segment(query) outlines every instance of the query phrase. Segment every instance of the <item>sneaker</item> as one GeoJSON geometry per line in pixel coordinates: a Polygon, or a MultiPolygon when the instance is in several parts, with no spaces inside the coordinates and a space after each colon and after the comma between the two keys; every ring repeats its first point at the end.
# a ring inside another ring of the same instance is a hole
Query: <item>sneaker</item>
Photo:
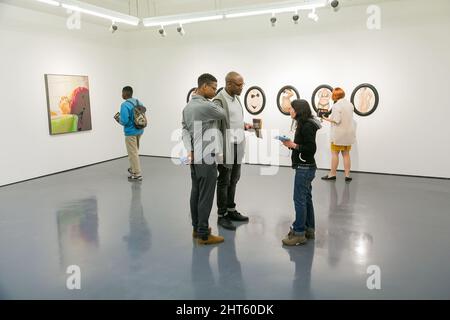
{"type": "Polygon", "coordinates": [[[237,211],[228,211],[227,216],[227,218],[233,221],[241,221],[239,222],[245,221],[249,221],[249,218],[247,216],[243,216],[242,214],[237,211]]]}
{"type": "Polygon", "coordinates": [[[283,244],[287,246],[296,246],[305,244],[307,241],[307,240],[305,236],[295,235],[294,231],[291,230],[288,234],[282,241],[283,244]]]}
{"type": "Polygon", "coordinates": [[[128,179],[130,181],[142,181],[143,179],[143,177],[141,176],[137,176],[133,174],[129,176],[128,179]]]}
{"type": "Polygon", "coordinates": [[[129,174],[133,175],[132,169],[130,168],[127,169],[127,170],[129,174]]]}
{"type": "MultiPolygon", "coordinates": [[[[192,238],[198,238],[198,234],[196,230],[193,230],[192,236],[194,237],[192,238]]],[[[208,230],[208,235],[212,234],[211,233],[211,227],[209,227],[208,230]]]]}
{"type": "Polygon", "coordinates": [[[305,237],[308,239],[315,239],[315,230],[312,228],[308,228],[305,233],[305,237]]]}
{"type": "Polygon", "coordinates": [[[197,240],[198,244],[204,245],[208,245],[221,243],[224,242],[224,238],[220,236],[215,236],[210,234],[206,237],[202,238],[200,238],[197,240]]]}
{"type": "Polygon", "coordinates": [[[229,218],[228,219],[228,214],[227,216],[221,217],[218,218],[218,225],[219,225],[224,228],[230,230],[235,231],[236,229],[236,225],[235,227],[229,218]]]}
{"type": "Polygon", "coordinates": [[[324,180],[329,181],[334,181],[336,180],[336,176],[329,177],[328,175],[325,176],[320,179],[324,180]]]}

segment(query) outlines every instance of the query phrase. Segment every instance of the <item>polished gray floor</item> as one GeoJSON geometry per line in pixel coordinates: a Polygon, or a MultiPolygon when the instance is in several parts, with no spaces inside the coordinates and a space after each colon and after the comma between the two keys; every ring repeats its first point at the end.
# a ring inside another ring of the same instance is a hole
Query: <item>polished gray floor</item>
{"type": "Polygon", "coordinates": [[[340,175],[337,182],[324,182],[318,178],[326,172],[319,171],[313,185],[313,193],[316,212],[317,238],[301,247],[286,248],[281,245],[281,239],[287,232],[294,215],[292,200],[293,170],[284,167],[274,176],[260,175],[261,166],[244,166],[237,197],[238,209],[251,217],[249,223],[240,225],[235,233],[217,228],[215,207],[210,220],[214,232],[225,236],[225,243],[217,246],[199,246],[192,240],[188,205],[190,185],[189,167],[174,165],[170,159],[142,157],[145,180],[140,184],[126,181],[127,159],[122,159],[61,174],[0,188],[0,299],[324,299],[450,299],[450,182],[445,180],[362,174],[355,174],[352,184],[346,184],[340,175]],[[66,289],[67,267],[77,264],[81,270],[81,290],[66,289]],[[374,283],[368,266],[379,266],[381,289],[368,290],[367,281],[374,283]]]}

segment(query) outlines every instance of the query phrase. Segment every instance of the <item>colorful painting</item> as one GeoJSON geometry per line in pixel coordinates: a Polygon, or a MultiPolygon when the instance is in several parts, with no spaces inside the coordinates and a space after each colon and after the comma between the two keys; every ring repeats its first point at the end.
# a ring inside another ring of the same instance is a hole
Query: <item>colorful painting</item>
{"type": "Polygon", "coordinates": [[[47,99],[49,126],[50,135],[54,135],[82,131],[87,131],[92,129],[89,90],[88,76],[60,75],[54,75],[46,74],[45,76],[47,99]]]}
{"type": "Polygon", "coordinates": [[[248,89],[245,95],[245,97],[244,101],[246,109],[250,114],[255,115],[259,114],[264,110],[266,102],[266,98],[264,92],[260,87],[254,86],[248,89]]]}

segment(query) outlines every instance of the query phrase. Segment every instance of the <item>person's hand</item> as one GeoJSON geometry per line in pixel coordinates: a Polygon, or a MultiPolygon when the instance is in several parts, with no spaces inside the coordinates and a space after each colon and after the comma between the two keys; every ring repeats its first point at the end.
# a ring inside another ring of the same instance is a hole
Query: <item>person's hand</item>
{"type": "Polygon", "coordinates": [[[194,161],[194,152],[192,151],[188,154],[188,158],[190,161],[190,163],[193,163],[194,161]]]}
{"type": "Polygon", "coordinates": [[[284,93],[286,98],[290,98],[289,99],[294,96],[294,94],[293,90],[285,90],[284,93]]]}
{"type": "Polygon", "coordinates": [[[293,141],[290,140],[282,142],[282,144],[288,148],[293,149],[295,149],[297,147],[297,143],[296,145],[293,141]]]}
{"type": "Polygon", "coordinates": [[[244,128],[246,129],[244,130],[249,130],[254,128],[252,124],[245,123],[244,128]]]}

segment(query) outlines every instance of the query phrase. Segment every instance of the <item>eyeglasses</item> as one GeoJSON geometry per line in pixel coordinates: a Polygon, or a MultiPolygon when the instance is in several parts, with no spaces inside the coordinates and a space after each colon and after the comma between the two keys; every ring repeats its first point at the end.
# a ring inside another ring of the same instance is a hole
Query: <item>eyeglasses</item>
{"type": "Polygon", "coordinates": [[[245,83],[242,83],[240,84],[232,81],[233,84],[238,87],[242,87],[245,86],[245,83]]]}

